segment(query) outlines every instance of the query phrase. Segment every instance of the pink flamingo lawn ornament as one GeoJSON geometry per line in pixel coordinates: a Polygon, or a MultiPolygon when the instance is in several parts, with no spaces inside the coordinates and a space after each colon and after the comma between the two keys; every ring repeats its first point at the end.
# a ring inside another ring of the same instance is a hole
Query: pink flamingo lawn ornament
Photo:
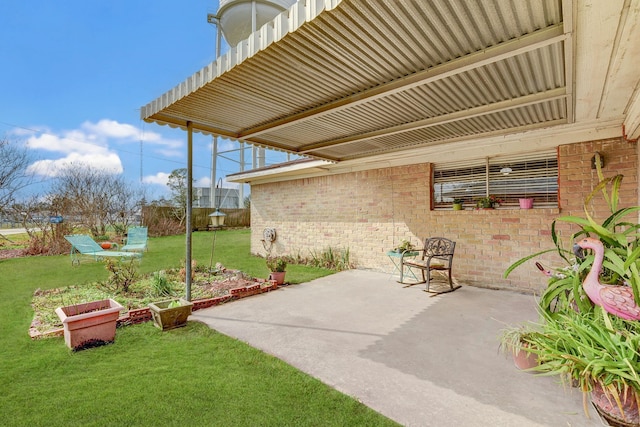
{"type": "Polygon", "coordinates": [[[593,303],[602,307],[609,313],[627,320],[640,320],[640,308],[635,302],[632,289],[628,286],[612,285],[607,285],[599,283],[599,275],[602,268],[604,256],[604,247],[601,241],[590,237],[586,237],[577,242],[576,245],[583,249],[592,249],[594,252],[594,260],[591,269],[582,284],[585,292],[593,303]]]}

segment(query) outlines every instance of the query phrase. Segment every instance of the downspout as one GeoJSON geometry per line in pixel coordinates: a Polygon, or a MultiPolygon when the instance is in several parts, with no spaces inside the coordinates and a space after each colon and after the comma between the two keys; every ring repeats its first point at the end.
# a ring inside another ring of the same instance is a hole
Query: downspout
{"type": "Polygon", "coordinates": [[[187,169],[186,186],[187,190],[186,205],[186,241],[185,270],[186,300],[191,302],[191,276],[192,238],[192,196],[193,190],[192,186],[193,152],[193,133],[192,122],[188,120],[187,125],[188,140],[187,159],[187,169]]]}

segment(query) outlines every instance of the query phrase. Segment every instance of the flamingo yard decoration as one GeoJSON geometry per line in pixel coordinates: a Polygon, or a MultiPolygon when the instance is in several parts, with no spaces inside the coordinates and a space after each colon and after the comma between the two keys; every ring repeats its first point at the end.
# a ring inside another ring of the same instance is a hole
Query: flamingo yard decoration
{"type": "Polygon", "coordinates": [[[576,243],[577,246],[583,249],[592,249],[594,253],[594,260],[591,269],[582,284],[586,294],[594,304],[599,305],[609,313],[627,320],[640,320],[640,308],[635,302],[632,289],[627,286],[601,284],[599,280],[599,275],[602,268],[604,256],[604,247],[601,241],[587,236],[576,243]]]}

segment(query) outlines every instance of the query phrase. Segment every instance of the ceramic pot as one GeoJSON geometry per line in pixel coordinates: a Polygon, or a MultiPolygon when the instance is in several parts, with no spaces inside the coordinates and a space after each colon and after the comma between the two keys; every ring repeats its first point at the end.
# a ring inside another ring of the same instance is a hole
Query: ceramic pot
{"type": "Polygon", "coordinates": [[[97,301],[56,308],[56,313],[62,321],[64,328],[64,337],[66,345],[73,350],[79,350],[106,344],[114,341],[116,332],[116,323],[123,306],[112,299],[106,299],[97,301]]]}
{"type": "Polygon", "coordinates": [[[148,304],[155,325],[163,331],[185,326],[187,322],[188,317],[192,312],[193,303],[181,298],[148,304]],[[179,301],[180,305],[173,307],[169,307],[174,301],[179,301]]]}
{"type": "Polygon", "coordinates": [[[640,426],[640,416],[636,399],[635,391],[630,387],[624,392],[619,391],[621,405],[619,406],[611,395],[608,396],[602,388],[599,383],[595,383],[591,392],[591,401],[600,415],[607,421],[610,426],[640,426]]]}
{"type": "Polygon", "coordinates": [[[271,272],[269,278],[269,280],[275,280],[278,285],[280,285],[284,284],[285,276],[286,272],[271,272]]]}
{"type": "Polygon", "coordinates": [[[526,346],[520,349],[516,355],[515,350],[513,356],[515,365],[518,369],[522,370],[526,370],[534,367],[538,365],[538,358],[536,354],[531,352],[527,351],[526,346]]]}
{"type": "Polygon", "coordinates": [[[519,199],[519,204],[521,209],[532,209],[533,207],[533,199],[531,198],[523,198],[519,199]]]}

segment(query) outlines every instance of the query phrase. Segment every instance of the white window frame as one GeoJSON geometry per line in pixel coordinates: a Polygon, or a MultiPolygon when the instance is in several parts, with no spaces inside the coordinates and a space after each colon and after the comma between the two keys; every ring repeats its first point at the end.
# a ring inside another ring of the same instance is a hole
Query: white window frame
{"type": "Polygon", "coordinates": [[[554,150],[510,156],[502,156],[482,159],[434,164],[432,175],[432,209],[450,209],[454,198],[463,198],[465,208],[474,208],[479,198],[494,195],[503,201],[499,208],[519,208],[519,198],[534,198],[534,208],[558,208],[558,169],[557,152],[554,150]]]}

